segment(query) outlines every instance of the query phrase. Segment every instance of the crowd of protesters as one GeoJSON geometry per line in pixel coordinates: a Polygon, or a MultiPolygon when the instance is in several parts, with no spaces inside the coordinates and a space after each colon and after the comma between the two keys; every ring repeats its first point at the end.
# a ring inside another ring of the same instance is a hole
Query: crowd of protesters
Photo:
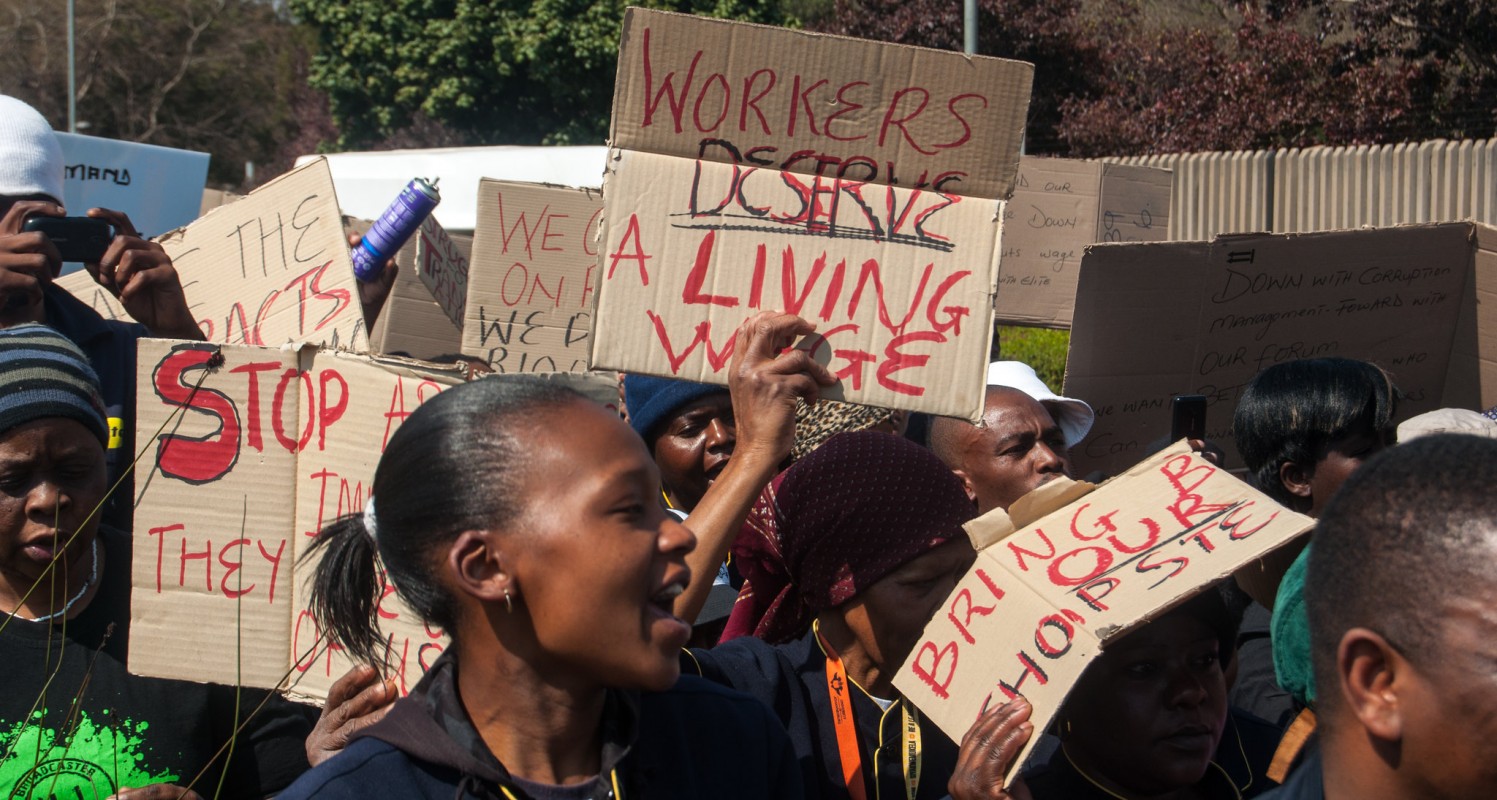
{"type": "MultiPolygon", "coordinates": [[[[962,525],[1073,473],[1069,453],[1095,422],[1086,398],[1059,397],[1022,362],[991,363],[980,424],[820,400],[835,378],[791,343],[814,327],[795,315],[764,311],[739,328],[725,388],[630,374],[620,381],[622,416],[544,379],[481,376],[429,399],[388,439],[364,511],[338,519],[317,534],[311,612],[361,666],[339,679],[321,710],[263,692],[130,675],[130,481],[136,341],[143,337],[201,338],[169,256],[114,210],[86,210],[113,225],[116,239],[90,273],[135,320],[108,321],[55,284],[61,259],[46,235],[21,230],[26,218],[62,215],[62,155],[46,121],[21,102],[0,95],[0,661],[8,665],[0,702],[0,795],[8,797],[460,797],[556,800],[575,798],[971,798],[1229,800],[1246,797],[1415,800],[1497,797],[1497,494],[1497,423],[1476,412],[1447,409],[1399,424],[1396,378],[1371,363],[1338,358],[1291,361],[1262,370],[1240,395],[1232,428],[1245,479],[1282,505],[1318,519],[1313,533],[1267,558],[1255,573],[1223,581],[1104,647],[1046,730],[1035,730],[1023,697],[986,711],[955,741],[899,694],[892,679],[976,555],[962,525]],[[420,619],[446,632],[451,644],[405,698],[383,679],[377,603],[387,581],[420,619]]],[[[1209,441],[1190,445],[1219,461],[1209,441]]]]}

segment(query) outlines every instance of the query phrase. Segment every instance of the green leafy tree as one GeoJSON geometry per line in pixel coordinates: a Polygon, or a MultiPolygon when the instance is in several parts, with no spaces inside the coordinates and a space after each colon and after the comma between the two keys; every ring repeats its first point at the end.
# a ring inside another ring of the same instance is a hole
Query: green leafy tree
{"type": "MultiPolygon", "coordinates": [[[[392,138],[416,126],[434,127],[450,142],[466,144],[600,144],[606,137],[624,3],[620,0],[536,0],[529,2],[478,0],[290,0],[294,16],[316,29],[319,49],[311,70],[312,85],[328,93],[341,134],[339,145],[352,148],[392,138]]],[[[673,2],[644,2],[639,5],[716,17],[772,23],[786,22],[778,4],[764,0],[677,0],[673,2]]]]}

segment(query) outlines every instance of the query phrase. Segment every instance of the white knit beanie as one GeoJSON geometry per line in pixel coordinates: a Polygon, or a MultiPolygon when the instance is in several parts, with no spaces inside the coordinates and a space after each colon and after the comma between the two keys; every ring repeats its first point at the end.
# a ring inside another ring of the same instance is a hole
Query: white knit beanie
{"type": "Polygon", "coordinates": [[[63,198],[64,162],[61,147],[46,119],[31,106],[13,97],[0,94],[0,196],[17,197],[39,194],[46,195],[61,203],[63,198]]]}

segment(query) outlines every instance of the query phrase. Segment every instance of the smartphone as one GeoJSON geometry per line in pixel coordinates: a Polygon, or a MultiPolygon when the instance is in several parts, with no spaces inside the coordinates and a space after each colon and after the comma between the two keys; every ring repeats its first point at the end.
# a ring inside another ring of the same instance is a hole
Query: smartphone
{"type": "Polygon", "coordinates": [[[106,221],[89,217],[66,217],[32,216],[23,223],[22,230],[26,232],[42,232],[56,246],[63,262],[97,263],[101,260],[114,237],[113,227],[106,221]]]}
{"type": "Polygon", "coordinates": [[[1183,438],[1196,439],[1204,439],[1206,432],[1206,421],[1207,399],[1204,395],[1175,395],[1172,400],[1172,416],[1170,441],[1175,442],[1183,438]]]}

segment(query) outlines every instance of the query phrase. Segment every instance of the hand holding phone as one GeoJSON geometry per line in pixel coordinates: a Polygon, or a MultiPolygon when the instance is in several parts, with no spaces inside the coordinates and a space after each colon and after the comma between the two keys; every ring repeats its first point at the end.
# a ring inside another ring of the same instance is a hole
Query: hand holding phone
{"type": "Polygon", "coordinates": [[[1207,399],[1204,395],[1175,395],[1172,400],[1172,415],[1170,441],[1175,442],[1183,438],[1202,440],[1206,439],[1206,421],[1207,399]]]}
{"type": "Polygon", "coordinates": [[[114,229],[107,221],[90,217],[70,217],[32,216],[22,224],[22,232],[41,232],[54,244],[64,262],[98,263],[107,251],[115,235],[114,229]]]}

